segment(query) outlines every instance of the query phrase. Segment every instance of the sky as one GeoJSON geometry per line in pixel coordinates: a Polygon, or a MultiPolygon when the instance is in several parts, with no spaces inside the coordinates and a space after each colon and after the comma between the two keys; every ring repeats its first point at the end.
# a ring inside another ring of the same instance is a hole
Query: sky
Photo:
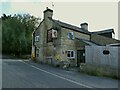
{"type": "Polygon", "coordinates": [[[109,29],[113,28],[115,32],[115,38],[118,39],[118,0],[82,0],[69,0],[69,2],[66,0],[66,2],[63,0],[27,0],[2,0],[0,3],[1,10],[2,10],[0,15],[2,15],[4,13],[8,15],[10,14],[14,15],[15,14],[21,14],[28,13],[31,15],[33,15],[42,19],[43,19],[43,11],[48,7],[53,10],[53,18],[70,24],[80,27],[80,24],[86,22],[88,23],[89,31],[93,32],[94,31],[98,31],[102,30],[109,29]]]}

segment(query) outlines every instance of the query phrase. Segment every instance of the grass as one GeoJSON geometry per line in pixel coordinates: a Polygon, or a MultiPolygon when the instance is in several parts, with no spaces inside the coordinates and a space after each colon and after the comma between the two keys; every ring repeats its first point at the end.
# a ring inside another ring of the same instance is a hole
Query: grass
{"type": "Polygon", "coordinates": [[[120,75],[118,75],[120,71],[120,70],[115,69],[108,66],[103,67],[105,66],[99,66],[87,64],[83,64],[82,66],[81,64],[80,71],[80,72],[90,75],[94,76],[107,77],[115,79],[119,79],[120,81],[120,75]]]}

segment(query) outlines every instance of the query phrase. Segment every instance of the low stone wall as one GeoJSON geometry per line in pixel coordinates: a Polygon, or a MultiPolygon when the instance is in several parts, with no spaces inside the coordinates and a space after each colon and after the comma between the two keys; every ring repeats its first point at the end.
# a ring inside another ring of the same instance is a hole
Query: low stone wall
{"type": "Polygon", "coordinates": [[[115,68],[108,66],[101,66],[90,64],[81,63],[80,66],[80,72],[85,73],[91,75],[97,76],[108,77],[116,79],[120,79],[120,74],[119,76],[120,72],[120,68],[119,70],[115,68]]]}

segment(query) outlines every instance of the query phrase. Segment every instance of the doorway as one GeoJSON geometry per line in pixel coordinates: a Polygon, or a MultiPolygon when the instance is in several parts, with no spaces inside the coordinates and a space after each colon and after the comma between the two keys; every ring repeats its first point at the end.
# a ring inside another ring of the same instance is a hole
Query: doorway
{"type": "Polygon", "coordinates": [[[85,50],[77,50],[77,67],[81,66],[80,65],[80,63],[85,63],[85,50]]]}

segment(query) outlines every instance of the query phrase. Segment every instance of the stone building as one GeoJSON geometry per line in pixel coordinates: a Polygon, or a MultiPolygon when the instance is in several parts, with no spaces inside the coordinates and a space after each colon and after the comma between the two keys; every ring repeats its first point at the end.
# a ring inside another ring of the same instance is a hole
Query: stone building
{"type": "Polygon", "coordinates": [[[38,27],[33,33],[32,38],[33,36],[32,45],[32,57],[33,57],[38,61],[43,63],[47,63],[55,65],[59,65],[64,62],[69,63],[71,67],[72,66],[80,66],[78,65],[82,62],[85,63],[85,46],[87,45],[91,46],[95,45],[95,46],[111,44],[120,42],[117,40],[112,38],[112,34],[114,34],[114,30],[112,29],[104,30],[96,32],[90,32],[88,29],[88,23],[84,23],[80,24],[80,27],[78,27],[56,20],[52,18],[53,14],[53,10],[52,10],[48,8],[43,12],[44,14],[44,19],[43,19],[38,27]]]}

